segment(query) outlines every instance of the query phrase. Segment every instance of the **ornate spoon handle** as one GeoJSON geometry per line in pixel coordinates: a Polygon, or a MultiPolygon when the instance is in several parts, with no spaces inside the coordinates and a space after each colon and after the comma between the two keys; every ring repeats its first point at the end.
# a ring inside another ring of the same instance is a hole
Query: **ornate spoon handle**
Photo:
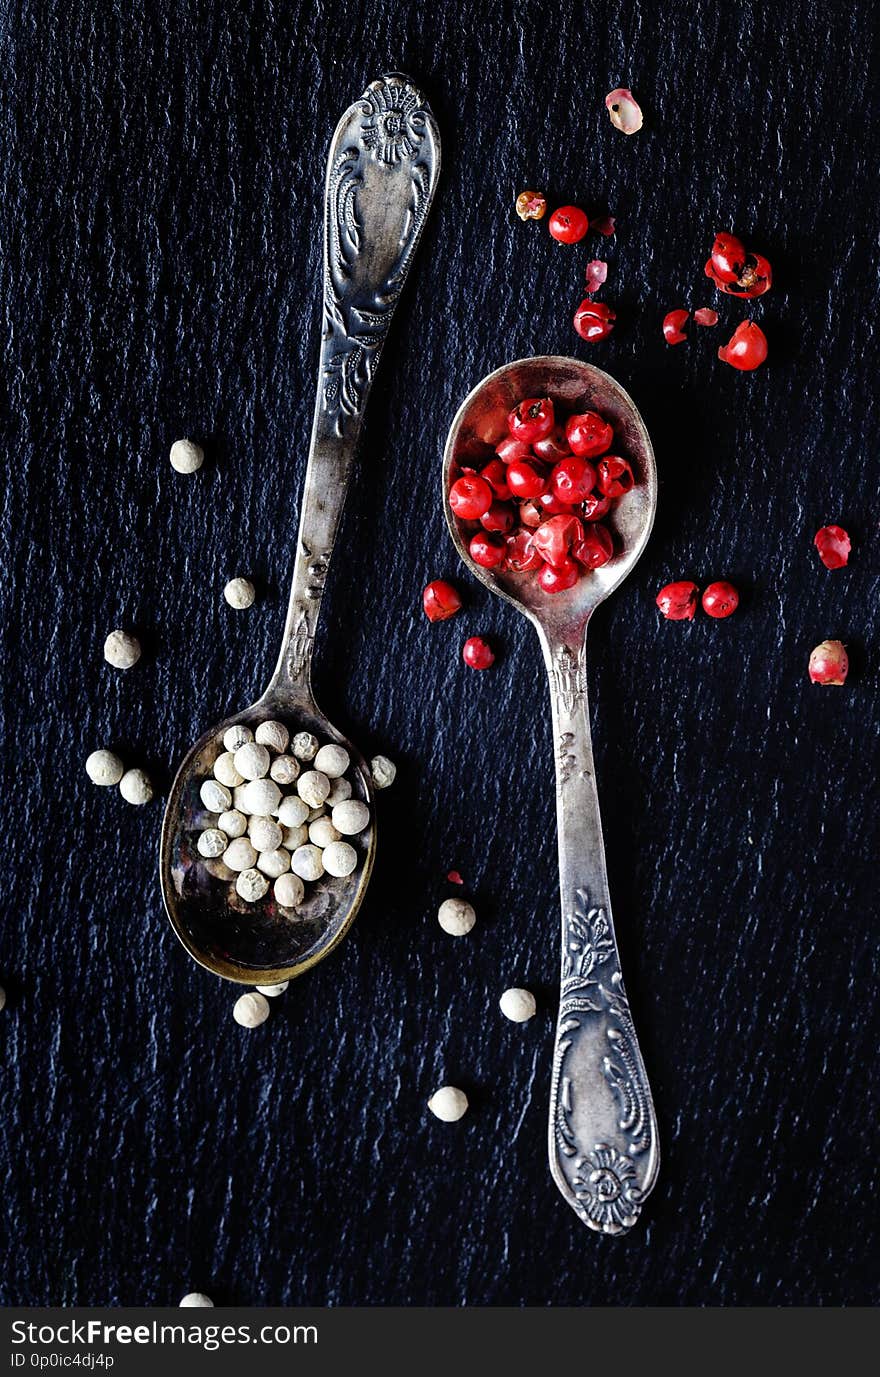
{"type": "Polygon", "coordinates": [[[324,584],[340,520],[361,423],[379,355],[431,206],[440,166],[439,135],[434,117],[418,89],[404,75],[393,73],[376,80],[342,116],[331,143],[326,176],[323,311],[323,335],[311,446],[305,479],[292,587],[282,646],[271,687],[291,694],[308,696],[311,652],[324,584]]]}
{"type": "Polygon", "coordinates": [[[609,1234],[623,1233],[637,1221],[643,1202],[655,1183],[659,1162],[656,1115],[624,988],[612,921],[586,699],[585,644],[582,630],[569,641],[550,642],[542,633],[542,644],[549,673],[556,757],[559,860],[562,909],[562,962],[560,1002],[554,1052],[549,1131],[549,1152],[552,1175],[564,1196],[588,1227],[609,1234]]]}

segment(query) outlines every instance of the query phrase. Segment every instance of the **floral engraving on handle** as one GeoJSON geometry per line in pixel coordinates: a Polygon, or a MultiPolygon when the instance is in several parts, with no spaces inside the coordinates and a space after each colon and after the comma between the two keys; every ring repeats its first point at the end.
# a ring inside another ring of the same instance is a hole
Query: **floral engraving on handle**
{"type": "Polygon", "coordinates": [[[311,657],[313,642],[313,636],[305,610],[301,609],[294,627],[293,633],[288,646],[286,667],[288,676],[294,681],[301,679],[311,657]]]}
{"type": "Polygon", "coordinates": [[[586,683],[584,667],[584,651],[576,652],[568,645],[560,645],[554,654],[551,674],[556,692],[561,703],[569,715],[573,714],[578,704],[584,701],[586,696],[586,683]]]}
{"type": "Polygon", "coordinates": [[[633,1025],[619,969],[612,931],[603,907],[590,907],[587,892],[578,889],[573,912],[566,916],[561,994],[553,1075],[554,1134],[559,1153],[575,1162],[571,1183],[576,1211],[589,1227],[608,1233],[617,1233],[633,1224],[640,1213],[642,1197],[632,1159],[647,1151],[652,1145],[653,1123],[637,1052],[633,1025]],[[573,1124],[574,1092],[571,1078],[565,1073],[568,1055],[587,1021],[595,1016],[604,1020],[608,1051],[602,1059],[602,1074],[618,1104],[618,1124],[626,1151],[607,1143],[595,1143],[586,1152],[573,1124]]]}
{"type": "Polygon", "coordinates": [[[389,77],[372,83],[354,108],[361,115],[356,144],[343,148],[328,171],[324,314],[322,358],[322,392],[324,409],[333,420],[335,433],[341,437],[348,421],[361,413],[396,301],[402,288],[429,209],[437,169],[432,142],[425,138],[430,115],[420,92],[403,78],[389,77]],[[359,211],[359,199],[363,191],[365,166],[372,160],[388,171],[387,175],[400,177],[400,165],[409,164],[410,199],[399,241],[399,252],[383,283],[358,288],[353,270],[364,245],[363,219],[359,211]]]}

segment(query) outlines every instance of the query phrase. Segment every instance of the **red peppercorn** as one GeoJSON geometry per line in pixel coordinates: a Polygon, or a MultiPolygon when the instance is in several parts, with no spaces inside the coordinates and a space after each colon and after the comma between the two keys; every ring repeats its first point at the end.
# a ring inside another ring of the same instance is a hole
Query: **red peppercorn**
{"type": "Polygon", "coordinates": [[[447,880],[451,883],[458,885],[463,885],[464,883],[462,876],[457,870],[450,870],[447,875],[447,880]]]}
{"type": "Polygon", "coordinates": [[[708,585],[703,594],[701,599],[703,610],[712,617],[718,619],[726,618],[736,611],[739,604],[739,595],[737,589],[730,583],[726,581],[717,581],[708,585]]]}
{"type": "Polygon", "coordinates": [[[465,472],[450,488],[449,503],[454,515],[463,520],[477,520],[490,508],[493,498],[492,489],[488,482],[479,475],[472,472],[465,472]]]}
{"type": "Polygon", "coordinates": [[[662,329],[667,345],[675,345],[686,341],[687,337],[683,328],[689,318],[690,313],[686,310],[678,308],[666,313],[662,323],[662,329]]]}
{"type": "Polygon", "coordinates": [[[851,541],[847,532],[839,526],[835,525],[823,526],[816,534],[814,543],[823,564],[829,569],[838,569],[843,567],[847,564],[851,548],[851,541]]]}
{"type": "Polygon", "coordinates": [[[814,648],[810,655],[808,668],[809,676],[812,682],[822,685],[843,685],[847,677],[849,666],[848,655],[842,643],[836,640],[827,640],[814,648]]]}
{"type": "Polygon", "coordinates": [[[481,477],[487,481],[492,489],[495,498],[505,501],[509,499],[511,495],[507,482],[506,467],[500,459],[494,459],[481,470],[481,477]]]}
{"type": "Polygon", "coordinates": [[[543,494],[536,500],[536,504],[539,508],[543,516],[550,516],[571,514],[572,503],[558,499],[551,490],[543,494]]]}
{"type": "Polygon", "coordinates": [[[507,466],[507,478],[511,493],[515,496],[527,499],[538,498],[547,489],[547,479],[535,464],[524,461],[515,461],[507,466]]]}
{"type": "Polygon", "coordinates": [[[540,193],[532,191],[524,191],[516,197],[515,208],[516,212],[520,219],[524,221],[529,219],[540,220],[546,212],[547,205],[546,198],[540,193]]]}
{"type": "Polygon", "coordinates": [[[698,325],[706,327],[712,327],[717,324],[719,318],[717,312],[711,308],[705,307],[701,307],[694,311],[694,320],[698,325]]]}
{"type": "Polygon", "coordinates": [[[538,503],[534,501],[528,501],[520,503],[520,520],[524,526],[532,528],[539,526],[545,515],[538,503]]]}
{"type": "Polygon", "coordinates": [[[567,564],[574,545],[585,537],[581,522],[574,515],[555,515],[544,521],[534,534],[534,546],[544,561],[556,568],[560,568],[567,564]]]}
{"type": "Polygon", "coordinates": [[[616,231],[616,221],[615,217],[609,215],[598,218],[594,218],[591,223],[594,230],[605,237],[609,237],[614,235],[616,231]]]}
{"type": "Polygon", "coordinates": [[[598,492],[592,492],[584,501],[578,512],[586,522],[600,521],[608,512],[611,506],[611,498],[598,492]]]}
{"type": "Polygon", "coordinates": [[[744,320],[737,327],[727,344],[719,348],[718,357],[722,361],[741,371],[750,371],[756,369],[766,360],[768,352],[767,339],[760,327],[752,321],[744,320]]]}
{"type": "Polygon", "coordinates": [[[455,615],[461,608],[462,604],[460,596],[455,587],[445,580],[436,580],[429,583],[425,588],[422,595],[423,609],[430,622],[444,621],[455,615]]]}
{"type": "Polygon", "coordinates": [[[593,295],[605,282],[607,278],[608,266],[606,262],[597,259],[591,261],[587,266],[585,272],[586,290],[589,295],[593,295]]]}
{"type": "Polygon", "coordinates": [[[495,662],[495,655],[486,641],[480,637],[471,637],[466,640],[462,649],[462,657],[466,665],[476,670],[483,670],[488,668],[495,662]]]}
{"type": "Polygon", "coordinates": [[[706,275],[713,276],[721,283],[733,283],[738,279],[746,258],[746,252],[743,244],[733,233],[721,232],[716,235],[712,248],[710,259],[706,266],[706,275]],[[708,271],[711,264],[712,272],[708,271]]]}
{"type": "Polygon", "coordinates": [[[598,481],[598,488],[603,495],[613,500],[620,498],[633,487],[634,479],[630,464],[623,458],[613,455],[604,457],[597,465],[598,481]]]}
{"type": "Polygon", "coordinates": [[[496,453],[505,464],[518,460],[527,460],[532,457],[532,446],[526,443],[509,436],[503,439],[496,447],[496,453]]]}
{"type": "Polygon", "coordinates": [[[578,503],[584,501],[596,483],[596,471],[586,459],[573,455],[560,461],[553,469],[551,475],[551,491],[558,501],[570,504],[578,503]]]}
{"type": "Polygon", "coordinates": [[[668,584],[661,589],[656,598],[656,605],[667,620],[693,620],[695,614],[699,589],[695,583],[688,581],[679,581],[668,584]]]}
{"type": "Polygon", "coordinates": [[[516,523],[516,512],[512,504],[496,500],[492,504],[488,511],[480,519],[482,527],[489,532],[506,534],[511,531],[516,523]]]}
{"type": "Polygon", "coordinates": [[[506,538],[506,561],[505,568],[513,572],[526,572],[538,569],[542,566],[543,560],[535,548],[533,532],[525,528],[521,527],[506,538]]]}
{"type": "Polygon", "coordinates": [[[605,303],[592,301],[585,297],[575,313],[573,324],[576,331],[586,342],[596,342],[606,338],[613,332],[616,315],[614,310],[605,303]]]}
{"type": "Polygon", "coordinates": [[[741,241],[733,235],[723,233],[716,236],[711,256],[705,265],[705,273],[722,292],[742,298],[753,298],[764,294],[772,286],[772,267],[764,255],[747,253],[741,241]]]}
{"type": "Polygon", "coordinates": [[[536,442],[533,447],[534,454],[543,461],[552,464],[569,455],[572,451],[566,438],[565,428],[557,423],[549,435],[536,442]]]}
{"type": "Polygon", "coordinates": [[[537,575],[537,582],[544,592],[551,594],[558,594],[574,586],[580,577],[580,571],[577,563],[572,558],[566,558],[564,562],[557,567],[545,563],[537,575]]]}
{"type": "Polygon", "coordinates": [[[508,429],[512,438],[519,440],[531,445],[549,434],[555,425],[553,401],[549,398],[529,398],[520,402],[509,414],[507,418],[508,429]]]}
{"type": "Polygon", "coordinates": [[[566,422],[566,438],[573,454],[587,458],[598,456],[607,451],[613,441],[613,427],[597,412],[592,411],[573,415],[566,422]]]}
{"type": "Polygon", "coordinates": [[[587,527],[581,540],[574,545],[572,551],[574,558],[588,569],[599,569],[612,558],[614,552],[613,541],[609,531],[597,521],[587,527]]]}
{"type": "Polygon", "coordinates": [[[481,567],[490,568],[497,568],[504,562],[506,555],[506,547],[503,541],[496,536],[480,531],[473,535],[469,543],[469,552],[473,561],[481,567]]]}
{"type": "Polygon", "coordinates": [[[553,212],[548,223],[549,232],[557,241],[567,244],[577,243],[585,236],[589,228],[589,221],[587,215],[577,206],[563,206],[553,212]]]}

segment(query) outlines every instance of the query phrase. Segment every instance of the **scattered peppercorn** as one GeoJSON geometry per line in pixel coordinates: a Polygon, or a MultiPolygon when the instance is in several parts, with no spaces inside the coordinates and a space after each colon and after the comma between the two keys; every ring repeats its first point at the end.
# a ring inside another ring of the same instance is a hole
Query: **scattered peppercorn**
{"type": "Polygon", "coordinates": [[[612,333],[616,319],[616,312],[604,302],[595,302],[585,297],[575,312],[573,323],[576,332],[587,342],[597,342],[606,338],[612,333]]]}
{"type": "Polygon", "coordinates": [[[455,1122],[461,1119],[468,1109],[468,1100],[466,1094],[460,1089],[450,1086],[443,1086],[438,1089],[428,1101],[428,1109],[440,1120],[446,1122],[455,1122]]]}
{"type": "Polygon", "coordinates": [[[701,307],[694,311],[694,320],[698,325],[706,327],[714,327],[718,322],[718,313],[711,308],[705,307],[701,307]]]}
{"type": "Polygon", "coordinates": [[[138,768],[133,768],[125,772],[119,782],[119,789],[122,796],[126,801],[136,806],[141,806],[151,801],[153,797],[153,787],[148,777],[144,771],[138,768]]]}
{"type": "Polygon", "coordinates": [[[602,216],[604,217],[594,218],[591,222],[592,228],[604,237],[612,237],[616,232],[616,219],[612,216],[602,216]]]}
{"type": "Polygon", "coordinates": [[[255,600],[256,592],[253,584],[248,579],[239,576],[232,579],[226,583],[222,594],[229,606],[237,610],[243,610],[252,606],[255,600]]]}
{"type": "Polygon", "coordinates": [[[269,1016],[270,1011],[268,1002],[262,994],[255,992],[249,992],[240,996],[233,1008],[233,1017],[241,1026],[250,1029],[260,1026],[269,1016]]]}
{"type": "Polygon", "coordinates": [[[511,1021],[517,1023],[523,1023],[534,1017],[537,1007],[534,995],[529,990],[514,987],[504,991],[499,1001],[501,1012],[511,1021]]]}
{"type": "Polygon", "coordinates": [[[370,761],[371,772],[373,783],[376,789],[383,789],[392,785],[396,777],[397,767],[389,758],[383,755],[378,755],[370,761]]]}
{"type": "Polygon", "coordinates": [[[117,629],[111,632],[107,637],[104,644],[104,658],[112,666],[123,670],[132,667],[139,659],[141,655],[141,644],[135,636],[122,630],[117,629]]]}
{"type": "Polygon", "coordinates": [[[643,124],[643,115],[640,107],[628,88],[617,88],[606,96],[605,102],[612,124],[626,135],[631,135],[639,131],[643,124]]]}
{"type": "Polygon", "coordinates": [[[665,315],[662,324],[663,335],[668,345],[675,345],[686,341],[687,336],[684,331],[684,327],[689,318],[690,313],[686,310],[681,308],[676,308],[665,315]]]}
{"type": "Polygon", "coordinates": [[[548,223],[549,232],[558,242],[566,244],[574,244],[584,238],[589,228],[589,221],[587,215],[578,207],[569,205],[561,207],[554,211],[548,223]]]}
{"type": "MultiPolygon", "coordinates": [[[[437,916],[439,925],[447,934],[458,937],[468,934],[474,927],[476,920],[476,915],[473,906],[465,900],[456,898],[447,899],[440,905],[437,916]]],[[[459,876],[457,883],[462,883],[459,876]]]]}
{"type": "Polygon", "coordinates": [[[606,261],[596,259],[588,263],[585,272],[586,290],[589,295],[593,294],[607,281],[608,267],[606,261]]]}
{"type": "Polygon", "coordinates": [[[721,232],[715,237],[710,258],[705,265],[705,273],[722,292],[744,299],[757,297],[769,290],[772,284],[772,270],[769,261],[762,255],[747,252],[741,240],[728,232],[721,232]]]}
{"type": "Polygon", "coordinates": [[[717,619],[722,619],[731,615],[737,608],[739,604],[739,595],[737,589],[730,583],[726,581],[717,581],[708,585],[702,596],[702,607],[707,614],[717,619]]]}
{"type": "Polygon", "coordinates": [[[215,1308],[212,1300],[203,1293],[188,1293],[179,1301],[179,1308],[215,1308]]]}
{"type": "Polygon", "coordinates": [[[693,620],[696,610],[699,589],[695,583],[688,581],[677,581],[664,586],[656,597],[656,604],[663,616],[669,620],[693,620]]]}
{"type": "Polygon", "coordinates": [[[87,758],[85,765],[86,772],[93,783],[102,787],[113,786],[119,783],[124,773],[123,761],[111,751],[104,749],[100,749],[91,753],[87,758]]]}
{"type": "Polygon", "coordinates": [[[722,361],[741,371],[751,371],[759,367],[767,358],[768,346],[765,334],[755,322],[745,319],[737,327],[727,344],[718,349],[718,357],[722,361]]]}
{"type": "Polygon", "coordinates": [[[515,204],[516,213],[522,221],[542,219],[546,212],[547,206],[546,198],[541,193],[532,191],[523,191],[517,196],[515,204]]]}
{"type": "Polygon", "coordinates": [[[835,525],[829,525],[821,528],[814,538],[814,544],[818,552],[820,559],[827,569],[833,570],[841,568],[847,565],[851,547],[851,541],[849,535],[842,527],[835,525]]]}
{"type": "Polygon", "coordinates": [[[814,648],[809,657],[808,671],[811,682],[826,686],[839,686],[844,684],[847,677],[849,666],[848,656],[844,646],[839,640],[826,640],[814,648]]]}
{"type": "Polygon", "coordinates": [[[170,451],[170,463],[177,472],[184,474],[189,474],[198,470],[204,462],[204,451],[199,445],[190,439],[186,438],[175,441],[172,445],[170,451]]]}
{"type": "Polygon", "coordinates": [[[495,663],[495,656],[489,644],[482,637],[470,637],[465,642],[462,649],[462,657],[466,665],[476,670],[485,670],[495,663]]]}

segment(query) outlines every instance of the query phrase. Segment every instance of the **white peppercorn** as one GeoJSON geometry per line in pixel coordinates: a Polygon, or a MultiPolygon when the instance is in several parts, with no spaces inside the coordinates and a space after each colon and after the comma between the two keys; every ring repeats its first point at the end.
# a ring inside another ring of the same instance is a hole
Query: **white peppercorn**
{"type": "Polygon", "coordinates": [[[303,880],[310,882],[318,880],[324,873],[324,865],[322,857],[322,851],[316,846],[308,844],[298,847],[291,857],[291,870],[303,880]]]}
{"type": "Polygon", "coordinates": [[[233,1016],[236,1022],[246,1028],[255,1028],[264,1022],[269,1016],[269,1006],[264,996],[257,992],[250,992],[241,996],[236,1002],[233,1009],[233,1016]]]}
{"type": "Polygon", "coordinates": [[[219,814],[231,808],[232,800],[232,795],[229,789],[215,779],[208,779],[203,781],[200,788],[200,798],[206,809],[210,812],[219,814]]]}
{"type": "Polygon", "coordinates": [[[290,853],[309,842],[309,829],[305,824],[295,827],[287,827],[282,829],[282,844],[290,853]]]}
{"type": "Polygon", "coordinates": [[[303,773],[296,782],[296,790],[299,795],[311,808],[322,807],[330,791],[330,782],[325,773],[314,770],[308,770],[303,773]]]}
{"type": "Polygon", "coordinates": [[[300,774],[300,763],[291,755],[283,754],[276,757],[272,762],[270,768],[270,777],[280,785],[284,786],[294,783],[300,774]]]}
{"type": "Polygon", "coordinates": [[[85,765],[86,771],[90,779],[94,784],[106,787],[118,784],[124,773],[123,761],[111,751],[104,749],[100,749],[91,753],[87,758],[85,765]]]}
{"type": "Polygon", "coordinates": [[[471,904],[464,900],[456,898],[449,898],[442,903],[438,911],[438,921],[442,929],[447,933],[454,936],[463,936],[470,932],[476,923],[476,914],[471,904]]]}
{"type": "Polygon", "coordinates": [[[223,854],[222,860],[229,870],[236,872],[243,872],[255,866],[257,859],[257,852],[247,837],[240,837],[232,840],[223,854]]]}
{"type": "Polygon", "coordinates": [[[235,766],[234,761],[234,752],[224,751],[216,758],[213,768],[214,777],[222,785],[228,788],[233,788],[244,783],[244,778],[235,766]]]}
{"type": "Polygon", "coordinates": [[[255,987],[258,992],[269,998],[278,997],[286,991],[289,985],[289,981],[284,981],[276,985],[265,986],[259,985],[255,987]]]}
{"type": "Polygon", "coordinates": [[[149,802],[153,797],[153,790],[151,782],[143,770],[135,768],[124,773],[119,783],[120,792],[125,800],[133,805],[140,806],[149,802]]]}
{"type": "Polygon", "coordinates": [[[385,756],[379,755],[371,759],[371,773],[374,785],[378,789],[389,787],[394,781],[398,769],[393,762],[385,756]]]}
{"type": "Polygon", "coordinates": [[[261,872],[274,881],[290,869],[290,853],[285,847],[279,847],[273,850],[261,852],[258,858],[257,867],[261,872]]]}
{"type": "Polygon", "coordinates": [[[292,753],[301,761],[312,761],[316,755],[320,744],[316,736],[308,732],[302,732],[295,735],[291,744],[292,753]]]}
{"type": "Polygon", "coordinates": [[[243,836],[247,831],[248,824],[246,816],[235,808],[220,814],[217,824],[218,829],[226,833],[227,837],[231,839],[243,836]]]}
{"type": "Polygon", "coordinates": [[[466,1094],[461,1090],[452,1086],[443,1086],[438,1089],[427,1102],[429,1110],[440,1120],[446,1122],[455,1122],[461,1119],[468,1109],[468,1100],[466,1094]]]}
{"type": "Polygon", "coordinates": [[[316,820],[308,826],[308,838],[314,845],[324,848],[339,840],[341,835],[333,825],[332,821],[327,816],[316,820]]]}
{"type": "Polygon", "coordinates": [[[204,462],[204,451],[197,443],[187,437],[175,441],[171,447],[169,456],[172,467],[181,474],[189,474],[198,470],[204,462]]]}
{"type": "Polygon", "coordinates": [[[261,723],[257,726],[255,734],[255,742],[264,745],[279,754],[283,753],[287,748],[289,740],[289,731],[283,723],[274,720],[270,720],[261,723]]]}
{"type": "Polygon", "coordinates": [[[254,815],[250,820],[248,827],[248,835],[252,844],[258,852],[268,852],[273,851],[282,844],[283,834],[282,828],[272,818],[262,815],[254,815]]]}
{"type": "Polygon", "coordinates": [[[335,877],[345,877],[354,871],[358,862],[358,856],[356,850],[349,843],[341,841],[334,841],[324,848],[322,858],[323,866],[327,873],[335,877]]]}
{"type": "Polygon", "coordinates": [[[517,1023],[526,1022],[536,1014],[536,1001],[534,995],[528,990],[514,987],[505,991],[500,998],[499,1002],[502,1013],[510,1020],[517,1023]]]}
{"type": "Polygon", "coordinates": [[[236,891],[241,898],[250,903],[257,902],[265,896],[269,887],[269,880],[257,868],[248,868],[237,875],[235,886],[236,891]]]}
{"type": "Polygon", "coordinates": [[[125,670],[133,666],[139,659],[141,655],[141,647],[138,638],[120,629],[112,631],[106,638],[103,651],[105,660],[114,667],[125,670]]]}
{"type": "Polygon", "coordinates": [[[236,787],[233,791],[233,809],[239,811],[247,816],[251,810],[246,806],[247,802],[245,792],[246,785],[236,787]]]}
{"type": "Polygon", "coordinates": [[[229,606],[237,610],[243,610],[252,606],[256,595],[254,585],[247,579],[243,577],[235,577],[226,583],[222,594],[229,606]]]}
{"type": "Polygon", "coordinates": [[[333,808],[332,819],[334,828],[343,836],[354,836],[362,832],[367,826],[370,820],[370,810],[367,804],[359,800],[349,799],[338,804],[333,808]]]}
{"type": "Polygon", "coordinates": [[[309,807],[299,796],[289,796],[282,799],[277,809],[276,816],[283,827],[297,827],[305,823],[308,817],[309,807]]]}
{"type": "Polygon", "coordinates": [[[327,816],[327,810],[325,805],[322,805],[310,808],[307,817],[307,823],[310,824],[320,818],[327,816]]]}
{"type": "Polygon", "coordinates": [[[277,784],[270,779],[263,778],[254,780],[241,787],[241,804],[237,800],[235,807],[240,807],[242,811],[249,815],[257,814],[268,817],[274,814],[281,801],[281,793],[277,784]]]}
{"type": "Polygon", "coordinates": [[[201,833],[197,842],[197,848],[200,855],[205,858],[210,859],[221,856],[227,848],[229,840],[227,834],[219,828],[208,828],[201,833]]]}
{"type": "Polygon", "coordinates": [[[254,739],[252,730],[244,724],[238,724],[228,728],[223,737],[223,743],[226,750],[233,754],[243,746],[254,739]]]}
{"type": "Polygon", "coordinates": [[[330,779],[338,778],[344,775],[350,764],[350,754],[343,746],[332,743],[319,748],[314,760],[314,769],[323,773],[330,779]]]}
{"type": "Polygon", "coordinates": [[[279,877],[275,882],[273,892],[275,899],[279,905],[285,908],[296,908],[302,903],[305,893],[303,881],[299,876],[289,871],[279,877]]]}
{"type": "Polygon", "coordinates": [[[352,795],[352,785],[350,781],[343,777],[331,780],[331,790],[326,801],[326,805],[331,809],[339,803],[350,799],[352,795]]]}
{"type": "Polygon", "coordinates": [[[235,751],[233,757],[234,767],[246,781],[253,781],[264,777],[268,774],[271,761],[267,747],[255,742],[248,742],[235,751]]]}

